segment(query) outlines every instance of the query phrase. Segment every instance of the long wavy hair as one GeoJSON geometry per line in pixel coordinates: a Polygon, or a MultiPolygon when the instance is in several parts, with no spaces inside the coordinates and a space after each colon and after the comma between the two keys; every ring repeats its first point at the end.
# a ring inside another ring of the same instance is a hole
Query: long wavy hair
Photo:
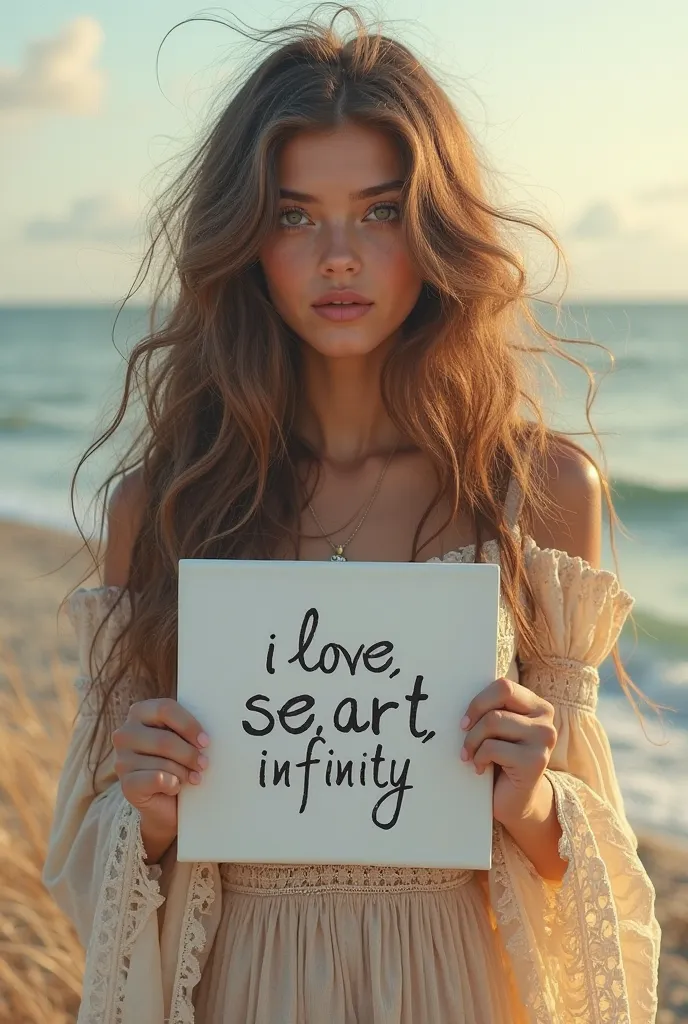
{"type": "MultiPolygon", "coordinates": [[[[144,413],[143,427],[97,493],[104,496],[100,533],[103,538],[109,489],[115,480],[135,474],[144,500],[128,578],[109,614],[124,600],[133,610],[118,644],[119,658],[93,668],[93,686],[101,686],[91,751],[101,730],[106,750],[110,732],[99,728],[125,675],[133,672],[149,681],[151,694],[176,694],[177,575],[179,558],[268,558],[288,544],[298,558],[298,524],[305,501],[302,466],[317,464],[317,456],[294,429],[299,390],[300,343],[272,306],[257,253],[278,218],[277,156],[284,141],[298,132],[355,122],[389,133],[399,147],[405,169],[401,219],[409,250],[421,271],[423,290],[383,368],[381,386],[386,410],[401,434],[426,455],[437,471],[439,490],[417,527],[411,558],[418,557],[420,529],[437,502],[448,501],[452,518],[465,513],[474,524],[477,561],[486,538],[499,539],[504,594],[513,609],[522,643],[537,657],[543,645],[533,629],[532,610],[520,546],[504,515],[506,483],[513,474],[525,497],[524,516],[544,499],[540,468],[554,446],[577,444],[548,430],[525,368],[531,357],[553,352],[583,367],[565,348],[567,340],[545,329],[533,313],[523,261],[508,238],[509,228],[533,228],[553,243],[559,267],[566,259],[551,230],[488,202],[478,148],[445,91],[408,47],[378,29],[371,31],[355,8],[324,4],[333,17],[293,23],[268,32],[239,31],[269,47],[215,119],[185,167],[154,204],[149,223],[150,243],[128,299],[161,259],[150,310],[149,332],[130,352],[120,407],[106,430],[83,454],[71,482],[72,512],[76,478],[86,459],[113,435],[136,397],[144,413]],[[354,29],[343,36],[335,23],[348,13],[354,29]]],[[[627,694],[641,693],[626,676],[617,654],[618,675],[627,694]]],[[[609,489],[602,475],[604,493],[614,521],[609,489]]],[[[589,404],[595,387],[589,370],[589,404]]]]}

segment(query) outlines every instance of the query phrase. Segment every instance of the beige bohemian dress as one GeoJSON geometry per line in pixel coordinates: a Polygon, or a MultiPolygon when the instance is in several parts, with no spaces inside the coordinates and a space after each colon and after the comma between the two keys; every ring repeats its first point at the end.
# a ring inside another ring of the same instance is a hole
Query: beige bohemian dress
{"type": "MultiPolygon", "coordinates": [[[[511,613],[501,607],[499,668],[553,703],[559,738],[547,774],[553,786],[562,834],[559,853],[569,863],[562,883],[545,883],[503,827],[495,825],[491,871],[194,863],[177,863],[172,849],[159,867],[146,867],[137,811],[124,799],[110,757],[99,771],[97,796],[93,792],[85,755],[98,697],[93,693],[82,705],[61,779],[44,881],[74,923],[88,954],[79,1024],[382,1024],[647,1024],[655,1020],[660,933],[654,914],[654,889],[636,853],[636,839],[626,819],[605,733],[595,713],[599,680],[597,668],[613,646],[633,602],[612,574],[556,550],[544,550],[525,538],[526,569],[538,603],[537,626],[555,658],[552,670],[516,660],[517,643],[511,613]]],[[[78,638],[81,662],[80,687],[88,688],[88,653],[94,632],[119,593],[115,587],[76,590],[68,610],[78,638]]],[[[114,641],[128,612],[123,603],[102,637],[97,657],[114,641]]],[[[118,698],[118,713],[125,717],[129,702],[149,696],[133,678],[118,698]]],[[[446,555],[442,561],[473,561],[473,547],[446,555]]],[[[499,557],[496,543],[483,547],[485,561],[499,557]]]]}

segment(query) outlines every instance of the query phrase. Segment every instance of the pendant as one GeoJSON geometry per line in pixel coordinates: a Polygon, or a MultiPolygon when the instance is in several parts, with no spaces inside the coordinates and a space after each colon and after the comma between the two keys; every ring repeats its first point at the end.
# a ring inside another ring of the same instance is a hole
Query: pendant
{"type": "Polygon", "coordinates": [[[347,560],[344,554],[344,550],[342,546],[338,546],[332,555],[330,560],[334,562],[346,562],[347,560]]]}

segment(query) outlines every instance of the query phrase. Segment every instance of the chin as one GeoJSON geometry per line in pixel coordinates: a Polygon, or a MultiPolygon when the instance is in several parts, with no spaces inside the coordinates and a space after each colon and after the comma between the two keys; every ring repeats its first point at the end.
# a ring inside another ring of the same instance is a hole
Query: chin
{"type": "Polygon", "coordinates": [[[312,323],[304,324],[301,331],[297,331],[304,345],[324,357],[336,359],[351,357],[361,358],[371,356],[375,353],[380,354],[387,348],[399,329],[394,325],[390,325],[389,329],[380,329],[380,325],[359,323],[347,325],[336,324],[331,326],[319,324],[314,328],[312,323]]]}
{"type": "Polygon", "coordinates": [[[339,329],[327,336],[304,338],[304,344],[322,356],[329,358],[364,357],[369,356],[378,351],[385,346],[385,339],[372,338],[364,336],[359,333],[339,329]]]}

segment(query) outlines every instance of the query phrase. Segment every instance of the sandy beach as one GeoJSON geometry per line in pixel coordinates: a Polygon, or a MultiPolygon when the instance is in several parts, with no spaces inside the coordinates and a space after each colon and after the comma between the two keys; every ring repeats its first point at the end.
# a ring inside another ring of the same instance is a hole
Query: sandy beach
{"type": "MultiPolygon", "coordinates": [[[[92,563],[86,551],[74,557],[81,543],[77,536],[20,524],[0,521],[0,642],[4,655],[0,665],[0,685],[7,686],[3,676],[8,656],[37,694],[49,686],[57,659],[68,673],[76,670],[76,654],[73,632],[64,612],[57,614],[60,603],[76,584],[96,586],[100,580],[90,574],[92,563]]],[[[660,1008],[658,1024],[688,1021],[688,847],[658,835],[644,834],[639,837],[641,855],[656,888],[658,916],[663,930],[662,958],[660,964],[660,1008]]]]}

